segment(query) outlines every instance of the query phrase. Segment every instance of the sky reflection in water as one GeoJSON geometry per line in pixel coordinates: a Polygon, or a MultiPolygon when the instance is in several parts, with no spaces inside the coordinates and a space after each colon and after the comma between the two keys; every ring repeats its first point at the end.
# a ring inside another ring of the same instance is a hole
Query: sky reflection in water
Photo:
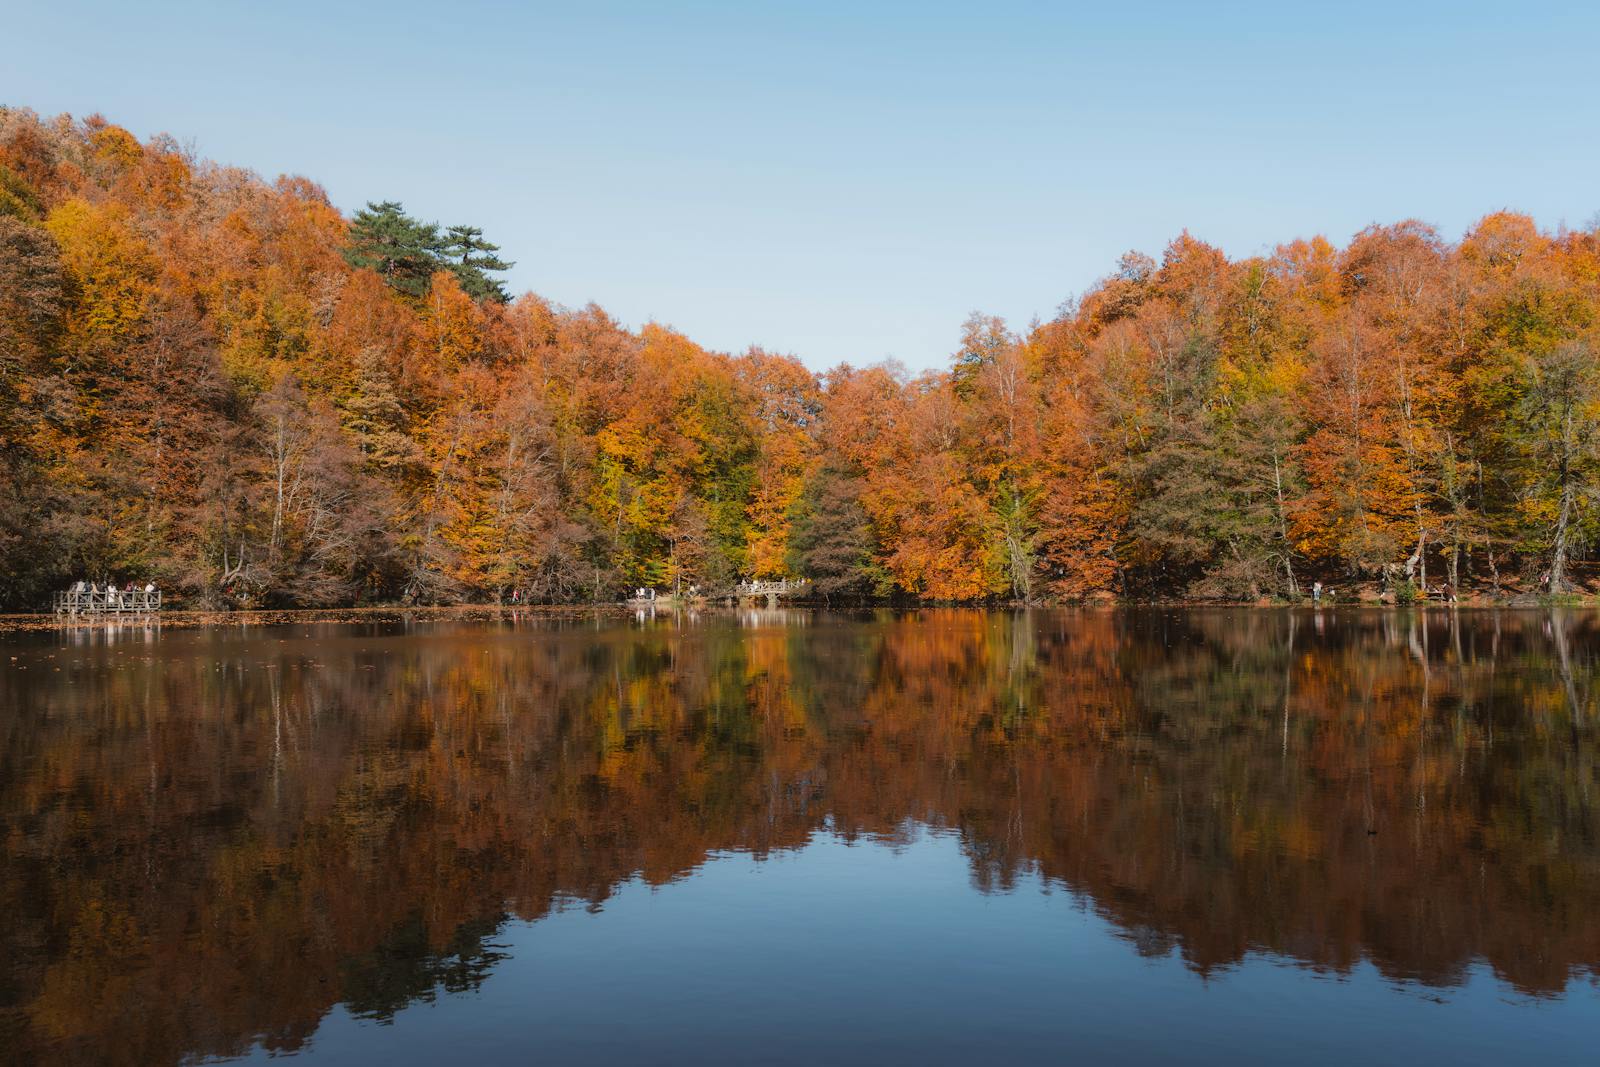
{"type": "Polygon", "coordinates": [[[25,1061],[158,1063],[188,1057],[295,1053],[327,1061],[435,1062],[469,1049],[480,1062],[719,1058],[750,1062],[1102,1058],[1492,1060],[1581,1060],[1600,1026],[1600,831],[1595,821],[1597,618],[1581,613],[929,612],[849,618],[783,613],[684,620],[523,622],[504,626],[410,625],[7,639],[1,685],[0,1037],[25,1061]]]}

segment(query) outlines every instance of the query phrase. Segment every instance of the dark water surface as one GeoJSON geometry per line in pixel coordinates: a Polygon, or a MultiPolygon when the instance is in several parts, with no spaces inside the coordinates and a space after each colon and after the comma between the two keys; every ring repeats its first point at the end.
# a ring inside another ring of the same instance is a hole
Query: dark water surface
{"type": "Polygon", "coordinates": [[[326,1062],[1224,1062],[1595,1062],[1600,1040],[1600,617],[1580,612],[1336,613],[1216,610],[999,613],[941,611],[859,617],[780,612],[649,620],[575,619],[0,637],[0,1059],[8,1062],[150,1064],[291,1054],[326,1062]]]}

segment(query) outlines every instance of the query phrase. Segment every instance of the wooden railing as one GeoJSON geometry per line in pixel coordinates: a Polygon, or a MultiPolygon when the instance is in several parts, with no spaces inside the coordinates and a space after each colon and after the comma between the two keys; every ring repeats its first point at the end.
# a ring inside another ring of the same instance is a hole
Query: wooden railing
{"type": "MultiPolygon", "coordinates": [[[[792,580],[788,579],[752,581],[742,581],[731,587],[702,591],[696,586],[691,586],[680,594],[692,600],[725,601],[765,598],[772,604],[782,598],[808,595],[812,584],[804,578],[792,580]]],[[[657,597],[648,591],[636,591],[625,600],[629,605],[646,606],[657,602],[657,597]]],[[[660,594],[660,600],[671,601],[677,599],[669,594],[660,594]]]]}
{"type": "Polygon", "coordinates": [[[54,612],[59,615],[97,614],[143,614],[157,612],[161,609],[162,595],[160,590],[135,589],[129,590],[99,589],[90,587],[76,588],[54,594],[54,612]]]}
{"type": "Polygon", "coordinates": [[[739,598],[747,598],[765,597],[772,599],[788,596],[799,596],[808,593],[810,584],[806,579],[791,580],[782,579],[775,581],[751,581],[738,583],[731,592],[723,595],[739,598]]]}

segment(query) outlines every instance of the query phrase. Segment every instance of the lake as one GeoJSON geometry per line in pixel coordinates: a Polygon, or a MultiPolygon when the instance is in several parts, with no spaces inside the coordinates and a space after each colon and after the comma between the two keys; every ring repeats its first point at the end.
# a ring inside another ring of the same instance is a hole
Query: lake
{"type": "Polygon", "coordinates": [[[133,627],[0,636],[0,1059],[21,1063],[152,1064],[295,1055],[313,1063],[906,1062],[1593,1062],[1600,1023],[1600,615],[1576,611],[1148,610],[835,614],[783,610],[658,617],[564,616],[180,630],[133,627]]]}

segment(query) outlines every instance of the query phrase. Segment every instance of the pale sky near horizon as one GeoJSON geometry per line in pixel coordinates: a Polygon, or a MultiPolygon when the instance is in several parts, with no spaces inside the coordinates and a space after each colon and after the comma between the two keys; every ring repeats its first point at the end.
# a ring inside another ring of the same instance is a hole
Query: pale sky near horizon
{"type": "Polygon", "coordinates": [[[1505,207],[1530,213],[1545,227],[1585,225],[1600,209],[1600,5],[1532,3],[1109,3],[680,3],[451,4],[11,2],[0,79],[0,103],[83,116],[98,111],[143,137],[165,131],[219,162],[316,179],[346,212],[369,200],[396,199],[421,218],[480,225],[517,262],[508,282],[570,306],[596,301],[628,325],[666,322],[710,348],[737,351],[751,344],[797,355],[814,368],[895,357],[914,369],[944,365],[971,310],[1003,315],[1020,329],[1086,289],[1131,248],[1155,255],[1184,228],[1237,257],[1320,232],[1341,243],[1367,224],[1419,217],[1455,240],[1482,214],[1505,207]]]}

